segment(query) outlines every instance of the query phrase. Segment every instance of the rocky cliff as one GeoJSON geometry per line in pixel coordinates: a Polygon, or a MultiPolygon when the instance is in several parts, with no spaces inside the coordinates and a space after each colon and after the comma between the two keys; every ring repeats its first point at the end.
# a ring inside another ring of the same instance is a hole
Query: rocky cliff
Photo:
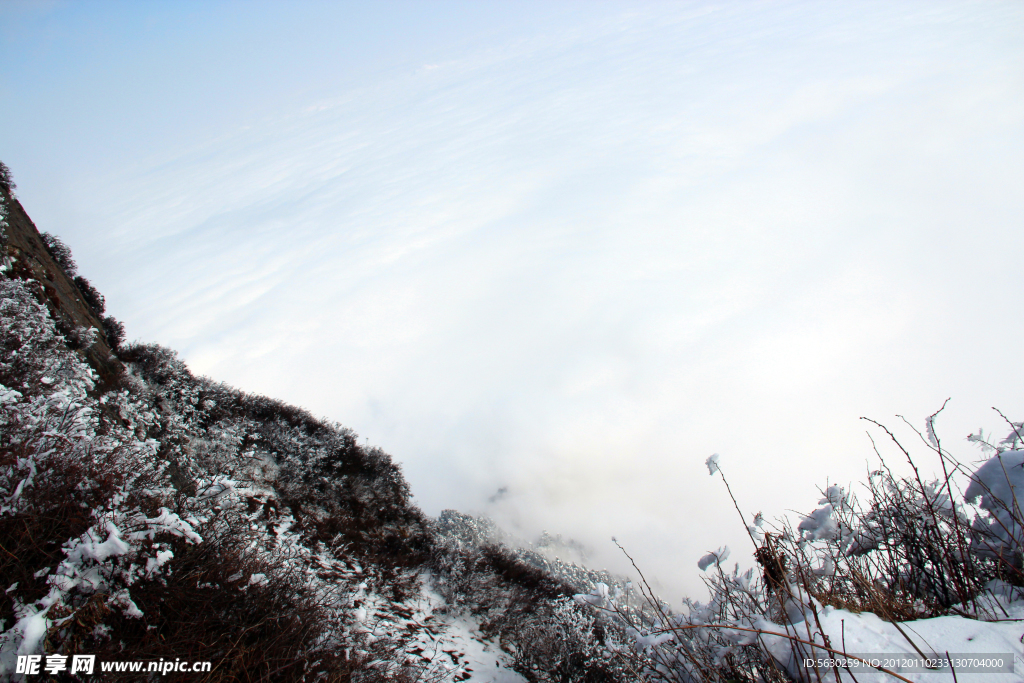
{"type": "Polygon", "coordinates": [[[104,383],[112,383],[123,371],[123,366],[114,354],[103,332],[103,322],[87,304],[83,293],[73,279],[57,263],[47,247],[39,231],[18,200],[7,187],[0,186],[6,211],[6,226],[0,238],[0,249],[3,255],[3,265],[10,275],[31,283],[40,299],[45,301],[58,327],[68,338],[76,338],[75,331],[81,328],[96,330],[95,340],[88,346],[84,346],[78,350],[104,383]]]}

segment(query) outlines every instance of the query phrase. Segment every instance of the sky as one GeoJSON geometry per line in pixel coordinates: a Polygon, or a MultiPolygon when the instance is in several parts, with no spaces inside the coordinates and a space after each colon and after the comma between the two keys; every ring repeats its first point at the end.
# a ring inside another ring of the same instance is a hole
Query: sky
{"type": "MultiPolygon", "coordinates": [[[[710,477],[703,461],[715,451],[743,514],[775,517],[813,510],[825,484],[855,485],[877,461],[862,415],[889,425],[929,472],[938,465],[897,414],[916,426],[951,398],[936,426],[946,445],[966,461],[981,456],[963,438],[974,430],[1008,432],[992,407],[1023,420],[1021,342],[1024,329],[1024,6],[1016,2],[491,2],[6,2],[0,6],[0,156],[11,168],[21,201],[40,229],[61,236],[131,338],[175,348],[195,372],[246,390],[281,398],[348,427],[401,462],[418,504],[431,516],[447,508],[485,514],[528,539],[547,529],[587,544],[594,565],[620,571],[628,565],[609,538],[614,535],[674,600],[699,591],[698,557],[726,543],[744,568],[753,550],[721,479],[710,477]]],[[[899,468],[898,452],[874,429],[882,454],[899,468]]]]}

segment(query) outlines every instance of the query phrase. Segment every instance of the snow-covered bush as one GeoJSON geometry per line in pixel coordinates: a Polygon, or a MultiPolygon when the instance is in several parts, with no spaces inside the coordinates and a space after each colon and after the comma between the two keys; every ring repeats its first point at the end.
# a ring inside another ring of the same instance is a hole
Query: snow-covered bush
{"type": "Polygon", "coordinates": [[[447,510],[436,526],[439,533],[433,547],[431,565],[436,576],[434,584],[445,600],[449,611],[471,613],[481,620],[481,632],[499,641],[502,649],[511,656],[513,669],[532,681],[565,681],[569,682],[630,680],[628,657],[617,656],[624,634],[615,624],[598,619],[585,608],[572,600],[576,587],[565,582],[559,575],[526,560],[522,551],[494,542],[494,538],[510,538],[490,522],[447,510]]]}
{"type": "Polygon", "coordinates": [[[1022,513],[1024,496],[1024,450],[1010,450],[1022,446],[1021,431],[1024,427],[1024,423],[1011,423],[1012,431],[997,447],[988,446],[993,455],[972,474],[970,483],[965,492],[965,498],[970,502],[977,502],[988,515],[976,517],[972,526],[971,550],[980,556],[994,560],[1011,580],[1019,585],[1024,585],[1024,517],[1022,513]]]}
{"type": "Polygon", "coordinates": [[[102,596],[102,610],[114,610],[132,617],[140,615],[131,599],[130,586],[140,577],[157,573],[170,556],[164,545],[169,535],[197,536],[189,524],[165,508],[163,468],[155,457],[155,443],[139,440],[132,432],[105,419],[101,404],[89,395],[94,385],[92,371],[63,344],[46,312],[21,281],[0,279],[0,542],[6,552],[0,562],[0,573],[8,582],[0,618],[4,629],[0,639],[0,669],[10,670],[13,654],[37,651],[45,638],[60,637],[54,631],[85,605],[99,605],[95,596],[102,596]]]}
{"type": "MultiPolygon", "coordinates": [[[[349,677],[374,662],[402,659],[385,639],[371,643],[356,625],[354,600],[369,587],[394,593],[416,588],[383,563],[366,572],[351,555],[386,556],[390,539],[422,535],[422,515],[408,503],[408,489],[398,470],[382,452],[358,448],[352,432],[318,421],[301,411],[192,376],[174,354],[158,347],[136,348],[118,388],[100,391],[91,370],[56,329],[46,306],[38,301],[30,281],[0,278],[0,578],[0,680],[12,676],[17,654],[86,652],[110,659],[163,656],[213,661],[220,679],[309,680],[349,677]]],[[[391,558],[410,552],[396,547],[391,558]]]]}
{"type": "MultiPolygon", "coordinates": [[[[804,657],[843,653],[850,643],[872,642],[890,651],[933,655],[932,646],[899,623],[914,620],[919,629],[928,630],[932,620],[946,620],[937,632],[963,635],[961,648],[979,633],[972,620],[991,620],[986,636],[1015,652],[1020,645],[1010,610],[1024,618],[1024,595],[1021,559],[1024,526],[1019,497],[1024,493],[1024,450],[1020,450],[1022,424],[1011,423],[1012,433],[995,447],[974,436],[992,455],[977,468],[964,465],[943,448],[935,435],[933,414],[921,439],[939,458],[943,476],[933,480],[922,478],[918,465],[890,431],[881,426],[914,474],[897,478],[885,463],[869,476],[863,501],[838,485],[825,487],[817,507],[793,525],[785,519],[768,526],[758,513],[746,528],[755,549],[756,569],[722,568],[730,549],[722,547],[699,560],[711,596],[706,602],[687,600],[682,611],[674,614],[643,582],[639,589],[647,609],[630,604],[630,591],[613,590],[601,584],[588,593],[576,594],[578,604],[589,606],[609,622],[623,625],[633,641],[631,649],[641,655],[640,673],[648,680],[683,681],[729,681],[838,680],[840,671],[805,669],[800,663],[804,657]]],[[[721,472],[721,458],[713,455],[707,462],[711,475],[721,472]]]]}

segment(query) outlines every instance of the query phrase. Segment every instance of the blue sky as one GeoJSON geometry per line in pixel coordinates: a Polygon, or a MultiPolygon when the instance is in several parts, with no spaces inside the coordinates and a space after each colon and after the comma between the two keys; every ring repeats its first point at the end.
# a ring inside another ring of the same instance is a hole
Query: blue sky
{"type": "Polygon", "coordinates": [[[672,590],[696,586],[696,558],[727,541],[745,557],[743,532],[720,483],[709,478],[702,462],[716,450],[744,510],[774,516],[814,507],[818,485],[858,481],[873,457],[861,414],[896,425],[898,412],[917,424],[952,396],[939,430],[967,458],[973,453],[961,439],[979,426],[1000,429],[990,405],[1020,417],[1024,174],[1024,9],[1019,3],[579,3],[82,3],[4,3],[0,11],[0,157],[12,168],[22,201],[41,229],[61,235],[132,337],[176,348],[195,370],[244,389],[286,399],[353,428],[401,461],[419,502],[430,515],[446,507],[485,512],[531,536],[546,528],[588,542],[600,563],[618,567],[608,537],[614,534],[672,590]]]}

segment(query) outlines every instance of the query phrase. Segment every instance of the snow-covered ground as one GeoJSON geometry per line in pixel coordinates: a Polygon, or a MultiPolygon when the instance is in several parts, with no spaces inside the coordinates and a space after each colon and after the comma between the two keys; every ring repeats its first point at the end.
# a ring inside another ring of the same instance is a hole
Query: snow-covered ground
{"type": "MultiPolygon", "coordinates": [[[[1024,681],[1024,600],[1007,605],[1007,621],[990,622],[956,616],[944,616],[892,624],[871,613],[855,613],[845,610],[825,607],[820,610],[818,620],[834,649],[854,655],[899,674],[912,681],[926,683],[1007,683],[1024,681]],[[934,671],[921,671],[920,663],[926,657],[932,665],[946,658],[953,660],[956,673],[941,665],[934,671]],[[967,667],[982,660],[988,662],[971,670],[967,667]]],[[[771,653],[792,672],[799,667],[789,640],[773,636],[762,636],[771,653]]],[[[875,681],[879,675],[892,679],[862,663],[854,663],[852,669],[855,676],[868,675],[875,681]]],[[[799,637],[808,638],[807,630],[797,623],[790,632],[799,637]]],[[[813,658],[830,658],[827,652],[815,650],[813,658]]],[[[834,680],[834,673],[820,671],[823,680],[834,680]]],[[[779,630],[775,624],[758,624],[766,630],[779,630]]]]}
{"type": "Polygon", "coordinates": [[[526,683],[526,679],[512,670],[510,656],[500,648],[500,644],[482,632],[480,619],[470,614],[448,611],[446,601],[433,587],[433,577],[428,571],[418,575],[420,590],[419,595],[398,604],[363,591],[360,596],[359,619],[370,640],[388,638],[402,643],[407,662],[414,665],[430,664],[426,678],[431,681],[479,681],[483,683],[526,683]]]}

